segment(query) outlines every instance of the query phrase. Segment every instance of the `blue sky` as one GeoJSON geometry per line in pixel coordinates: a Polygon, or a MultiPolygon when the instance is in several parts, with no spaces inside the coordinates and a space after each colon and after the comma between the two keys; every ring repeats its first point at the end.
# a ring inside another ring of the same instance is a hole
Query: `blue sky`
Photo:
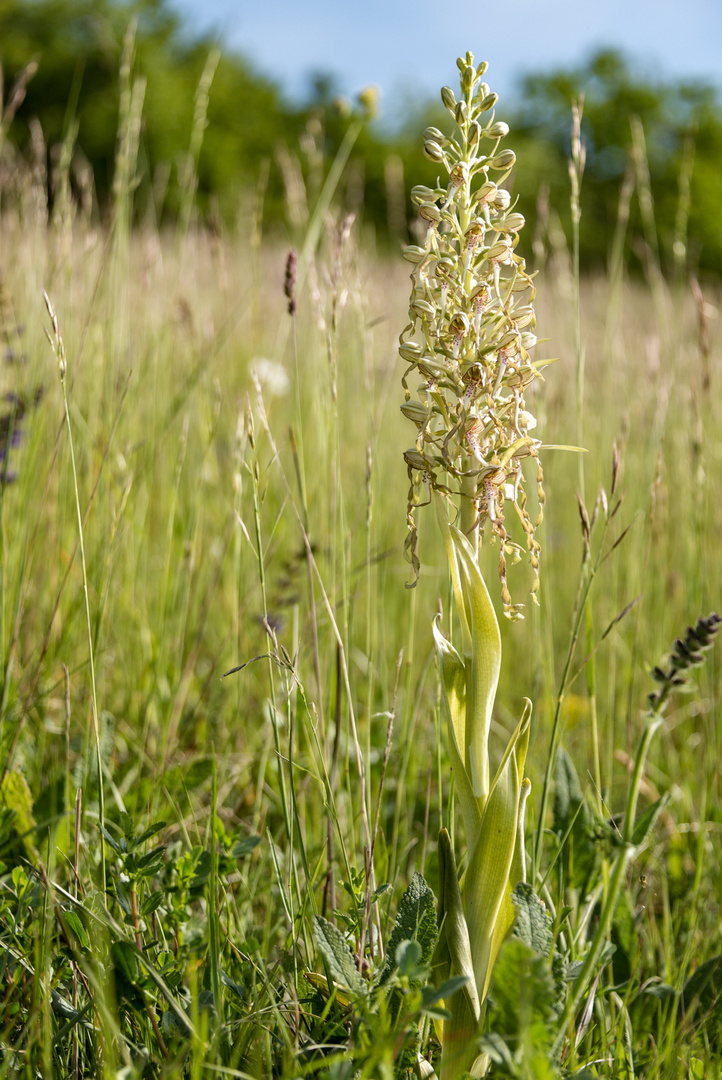
{"type": "Polygon", "coordinates": [[[304,100],[311,72],[334,73],[343,92],[351,96],[372,82],[381,88],[383,115],[388,122],[408,95],[435,96],[442,84],[456,82],[455,57],[468,49],[490,63],[487,79],[494,90],[508,97],[520,73],[581,63],[597,45],[620,46],[648,74],[662,76],[698,76],[722,85],[722,0],[550,0],[336,0],[170,0],[194,28],[216,32],[222,45],[244,54],[278,83],[292,100],[304,100]]]}

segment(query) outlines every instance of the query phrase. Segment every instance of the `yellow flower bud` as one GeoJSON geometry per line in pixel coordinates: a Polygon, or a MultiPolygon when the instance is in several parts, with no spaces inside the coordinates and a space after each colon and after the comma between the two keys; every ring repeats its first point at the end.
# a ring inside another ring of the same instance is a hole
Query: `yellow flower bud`
{"type": "Polygon", "coordinates": [[[402,252],[403,256],[406,261],[416,264],[422,261],[427,254],[428,254],[426,250],[416,245],[407,245],[402,252]]]}

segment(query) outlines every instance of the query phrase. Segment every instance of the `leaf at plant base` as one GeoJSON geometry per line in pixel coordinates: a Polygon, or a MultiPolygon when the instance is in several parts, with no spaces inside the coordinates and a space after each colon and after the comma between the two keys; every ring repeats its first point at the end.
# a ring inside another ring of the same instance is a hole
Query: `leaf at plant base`
{"type": "Polygon", "coordinates": [[[477,835],[481,816],[478,801],[474,793],[467,766],[468,752],[467,729],[466,676],[464,663],[453,646],[443,635],[439,627],[439,615],[434,620],[432,626],[441,676],[442,694],[449,733],[449,750],[456,794],[461,810],[468,842],[472,844],[477,835]]]}
{"type": "Polygon", "coordinates": [[[635,847],[639,847],[646,842],[660,815],[667,805],[670,798],[670,792],[666,792],[657,801],[647,808],[643,814],[636,821],[634,827],[632,842],[635,847]]]}
{"type": "Polygon", "coordinates": [[[463,994],[468,998],[469,1009],[478,1022],[480,1015],[480,1004],[474,977],[474,968],[468,929],[457,876],[456,864],[450,837],[447,829],[441,829],[439,836],[439,916],[441,923],[438,940],[432,959],[434,981],[437,986],[450,978],[464,977],[467,981],[463,994]]]}
{"type": "Polygon", "coordinates": [[[481,1001],[486,996],[496,955],[503,939],[511,928],[514,918],[509,893],[509,878],[516,842],[521,780],[515,749],[520,746],[523,755],[528,739],[529,715],[526,711],[510,740],[494,780],[484,809],[477,842],[472,853],[464,882],[465,908],[470,940],[473,945],[473,960],[475,979],[481,1001]],[[503,924],[496,927],[500,916],[503,924]]]}
{"type": "Polygon", "coordinates": [[[467,608],[471,631],[471,647],[467,664],[466,695],[466,735],[471,783],[476,797],[486,800],[489,788],[488,739],[501,664],[501,638],[498,621],[475,555],[466,537],[458,529],[449,526],[460,573],[463,595],[467,608]]]}
{"type": "Polygon", "coordinates": [[[554,996],[552,1005],[558,1016],[562,1014],[566,998],[567,966],[565,959],[553,946],[553,924],[546,907],[529,884],[519,883],[513,891],[512,898],[516,914],[512,935],[522,941],[550,963],[550,968],[554,985],[554,996]]]}
{"type": "Polygon", "coordinates": [[[347,942],[342,934],[335,926],[319,915],[313,915],[314,939],[327,964],[332,978],[343,987],[349,990],[358,997],[366,997],[368,985],[359,973],[347,942]]]}
{"type": "Polygon", "coordinates": [[[430,962],[437,936],[436,913],[436,901],[432,891],[420,873],[415,873],[400,902],[395,922],[386,946],[386,962],[379,983],[381,985],[386,982],[396,966],[396,955],[398,947],[404,942],[416,942],[420,947],[420,963],[425,966],[430,962]]]}
{"type": "Polygon", "coordinates": [[[540,1026],[535,1039],[536,1047],[540,1048],[540,1038],[550,1044],[554,1033],[552,1021],[556,1020],[556,990],[550,964],[546,956],[542,955],[519,938],[511,937],[503,944],[496,961],[493,977],[489,1015],[489,1024],[492,1030],[500,1034],[513,1050],[533,1027],[540,1026]]]}
{"type": "Polygon", "coordinates": [[[551,954],[553,942],[552,920],[544,904],[534,891],[531,885],[521,882],[513,889],[512,898],[516,912],[516,919],[513,930],[513,935],[539,954],[547,957],[551,954]]]}

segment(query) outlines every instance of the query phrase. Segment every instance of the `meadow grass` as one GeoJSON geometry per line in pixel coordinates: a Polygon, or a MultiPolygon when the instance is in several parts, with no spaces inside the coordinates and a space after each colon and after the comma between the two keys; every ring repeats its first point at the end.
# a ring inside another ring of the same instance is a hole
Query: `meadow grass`
{"type": "MultiPolygon", "coordinates": [[[[408,265],[378,255],[358,224],[334,210],[306,223],[319,237],[306,251],[294,317],[282,290],[287,247],[264,235],[260,213],[231,237],[191,227],[189,210],[177,232],[159,232],[150,221],[130,232],[128,207],[107,230],[69,204],[47,224],[36,188],[30,187],[0,215],[5,453],[0,501],[0,737],[3,771],[0,1036],[2,1076],[390,1076],[407,1066],[405,1041],[434,1059],[433,1011],[412,965],[393,975],[401,1006],[377,1008],[351,993],[314,938],[314,914],[336,921],[360,967],[378,970],[401,895],[417,871],[436,889],[439,828],[454,821],[430,623],[440,604],[449,626],[450,590],[443,548],[429,523],[420,521],[421,581],[414,591],[403,555],[408,445],[397,345],[407,306],[408,265]],[[42,291],[56,313],[67,365],[61,387],[42,291]]],[[[551,221],[538,237],[537,327],[547,355],[559,357],[533,394],[543,438],[559,444],[579,442],[575,357],[584,352],[584,491],[575,454],[542,451],[546,493],[540,607],[502,628],[504,650],[490,752],[498,759],[526,695],[533,700],[527,837],[559,949],[578,962],[608,885],[614,847],[609,821],[623,808],[653,667],[686,627],[719,604],[722,458],[716,324],[705,356],[694,297],[686,285],[626,280],[623,269],[580,281],[551,221]],[[553,770],[546,822],[538,821],[552,731],[576,768],[583,796],[562,837],[552,832],[553,770]],[[592,582],[592,606],[578,606],[586,582],[592,582]]],[[[717,1076],[721,1042],[719,982],[720,924],[720,666],[711,653],[690,694],[675,698],[650,753],[642,783],[642,808],[670,794],[647,842],[629,870],[610,934],[616,950],[559,1037],[567,1075],[717,1076]],[[696,1007],[679,996],[700,969],[709,975],[696,1007]]],[[[528,1001],[528,1024],[506,1033],[517,1058],[496,1061],[494,1075],[554,1076],[533,1050],[539,1018],[528,1001]]],[[[524,564],[509,570],[518,599],[532,576],[524,564]]],[[[487,580],[496,574],[496,551],[481,551],[487,580]]]]}

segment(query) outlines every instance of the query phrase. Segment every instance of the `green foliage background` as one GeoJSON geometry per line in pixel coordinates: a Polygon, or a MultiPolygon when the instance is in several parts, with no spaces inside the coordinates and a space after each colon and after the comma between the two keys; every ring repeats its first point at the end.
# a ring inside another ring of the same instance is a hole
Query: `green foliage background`
{"type": "MultiPolygon", "coordinates": [[[[647,252],[658,247],[664,269],[718,271],[722,252],[722,105],[717,88],[704,83],[655,79],[637,74],[622,54],[603,50],[579,68],[530,74],[523,79],[516,103],[499,114],[512,124],[519,163],[513,182],[524,215],[542,231],[550,225],[546,208],[567,205],[570,102],[584,93],[583,133],[588,151],[584,191],[585,229],[581,253],[583,266],[604,265],[619,212],[620,193],[631,159],[631,125],[638,117],[644,133],[658,236],[645,229],[636,196],[629,207],[630,261],[644,262],[647,252]]],[[[0,52],[7,100],[14,82],[31,59],[39,61],[10,131],[10,139],[27,154],[31,118],[38,117],[51,158],[75,118],[78,123],[75,162],[90,162],[100,209],[107,208],[113,175],[119,112],[119,67],[124,33],[131,20],[138,19],[134,73],[146,79],[141,146],[142,171],[137,206],[162,218],[173,218],[179,210],[178,173],[188,149],[196,91],[213,42],[191,37],[165,0],[6,0],[0,7],[0,52]]],[[[262,178],[266,222],[293,229],[284,205],[284,175],[279,163],[285,147],[291,151],[311,196],[318,184],[313,161],[332,160],[348,123],[335,98],[332,79],[317,78],[310,103],[298,108],[285,101],[279,88],[242,57],[227,53],[220,58],[211,89],[206,132],[198,168],[198,200],[206,212],[232,225],[242,219],[241,209],[262,178]]],[[[419,169],[419,137],[431,114],[426,102],[416,116],[392,133],[373,124],[365,129],[355,148],[344,197],[383,243],[402,239],[412,216],[407,190],[400,194],[403,175],[433,183],[435,170],[429,162],[425,179],[419,169]]],[[[562,216],[561,225],[568,237],[570,223],[562,216]]]]}

